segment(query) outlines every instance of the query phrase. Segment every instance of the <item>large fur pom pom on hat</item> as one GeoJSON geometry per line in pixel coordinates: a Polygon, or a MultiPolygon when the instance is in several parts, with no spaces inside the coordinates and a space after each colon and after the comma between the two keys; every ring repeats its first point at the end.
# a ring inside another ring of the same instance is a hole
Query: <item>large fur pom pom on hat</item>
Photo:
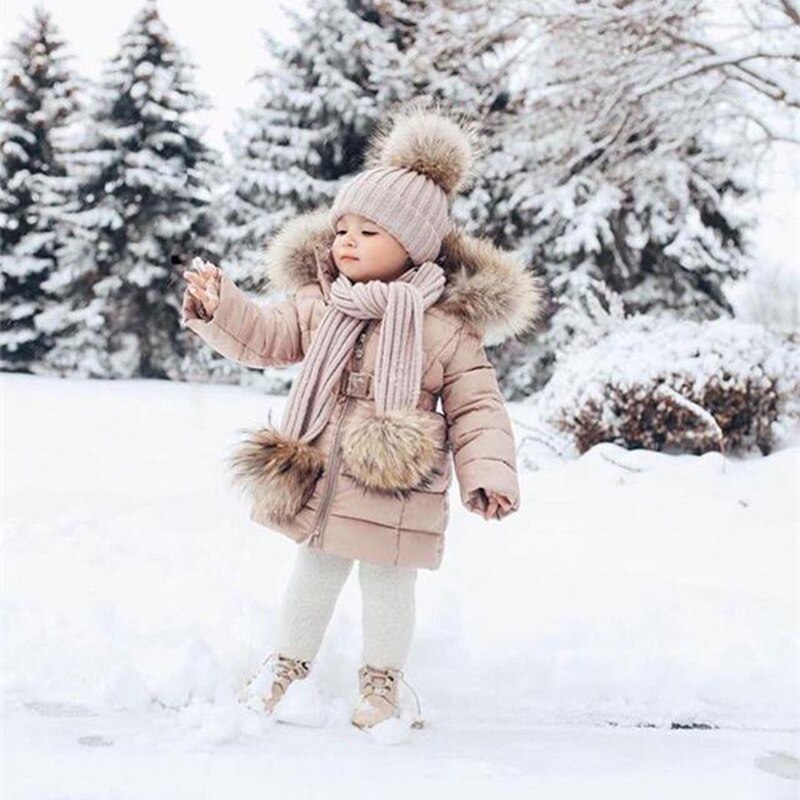
{"type": "Polygon", "coordinates": [[[410,169],[431,179],[451,198],[470,185],[475,177],[475,163],[483,153],[484,147],[477,125],[462,115],[439,104],[427,105],[421,98],[397,107],[382,121],[370,141],[365,157],[366,168],[391,167],[410,169]]]}

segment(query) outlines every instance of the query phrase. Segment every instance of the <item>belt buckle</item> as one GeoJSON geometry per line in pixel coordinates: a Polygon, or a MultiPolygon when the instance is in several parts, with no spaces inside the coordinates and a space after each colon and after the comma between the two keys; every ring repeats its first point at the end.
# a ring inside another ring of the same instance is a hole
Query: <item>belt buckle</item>
{"type": "Polygon", "coordinates": [[[371,373],[363,372],[348,372],[347,376],[345,393],[349,396],[366,399],[371,396],[370,388],[371,390],[371,373]]]}

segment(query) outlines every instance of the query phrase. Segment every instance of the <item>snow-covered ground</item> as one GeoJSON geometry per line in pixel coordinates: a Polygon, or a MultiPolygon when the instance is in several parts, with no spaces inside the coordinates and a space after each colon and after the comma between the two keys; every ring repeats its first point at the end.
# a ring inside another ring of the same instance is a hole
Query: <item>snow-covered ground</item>
{"type": "Polygon", "coordinates": [[[676,456],[600,445],[578,459],[565,460],[524,439],[532,410],[512,402],[522,460],[523,509],[503,522],[487,522],[461,509],[455,485],[445,559],[439,572],[419,571],[417,631],[405,675],[420,697],[426,728],[365,733],[349,725],[360,655],[360,599],[355,572],[345,587],[311,678],[294,699],[301,711],[319,713],[319,728],[282,724],[235,703],[235,692],[270,649],[281,594],[291,568],[295,544],[249,521],[245,502],[228,483],[223,460],[245,429],[279,417],[284,398],[267,398],[247,389],[141,381],[87,381],[0,374],[2,405],[2,798],[104,798],[249,797],[431,796],[448,790],[462,797],[795,799],[799,794],[798,557],[800,443],[765,457],[676,456]]]}

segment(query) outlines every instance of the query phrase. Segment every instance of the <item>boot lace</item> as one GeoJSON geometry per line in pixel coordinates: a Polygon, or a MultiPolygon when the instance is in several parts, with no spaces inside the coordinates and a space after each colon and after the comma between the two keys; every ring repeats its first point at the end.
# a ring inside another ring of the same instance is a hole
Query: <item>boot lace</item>
{"type": "Polygon", "coordinates": [[[383,669],[365,663],[359,671],[362,696],[373,694],[384,698],[394,706],[398,705],[391,698],[397,678],[410,690],[414,697],[417,709],[417,715],[410,725],[414,728],[422,728],[424,724],[419,699],[413,687],[406,681],[402,670],[391,668],[383,669]]]}
{"type": "Polygon", "coordinates": [[[308,660],[295,659],[279,653],[273,653],[268,656],[264,663],[265,667],[271,660],[276,659],[275,673],[275,679],[285,691],[289,684],[295,680],[307,677],[312,663],[308,660]]]}

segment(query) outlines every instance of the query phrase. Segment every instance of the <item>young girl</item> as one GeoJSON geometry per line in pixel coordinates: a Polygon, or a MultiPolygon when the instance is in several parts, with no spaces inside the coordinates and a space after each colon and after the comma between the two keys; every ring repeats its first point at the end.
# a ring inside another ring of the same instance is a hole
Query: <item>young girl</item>
{"type": "Polygon", "coordinates": [[[268,307],[254,302],[217,267],[195,258],[183,302],[183,323],[223,356],[253,368],[303,363],[288,397],[280,429],[267,426],[250,434],[231,458],[232,475],[251,496],[251,519],[298,542],[296,561],[281,604],[274,679],[263,706],[270,714],[291,683],[308,676],[341,590],[356,560],[362,597],[363,649],[359,678],[361,699],[352,716],[353,725],[366,729],[399,714],[398,688],[412,640],[417,569],[439,569],[449,516],[448,495],[454,464],[463,505],[488,520],[502,518],[520,507],[513,430],[484,344],[500,342],[538,323],[543,290],[539,280],[510,254],[456,229],[449,216],[449,203],[469,182],[478,147],[475,130],[441,109],[411,105],[397,109],[369,143],[366,169],[341,188],[331,208],[306,213],[285,224],[266,248],[266,276],[271,287],[286,292],[286,298],[268,307]]]}

